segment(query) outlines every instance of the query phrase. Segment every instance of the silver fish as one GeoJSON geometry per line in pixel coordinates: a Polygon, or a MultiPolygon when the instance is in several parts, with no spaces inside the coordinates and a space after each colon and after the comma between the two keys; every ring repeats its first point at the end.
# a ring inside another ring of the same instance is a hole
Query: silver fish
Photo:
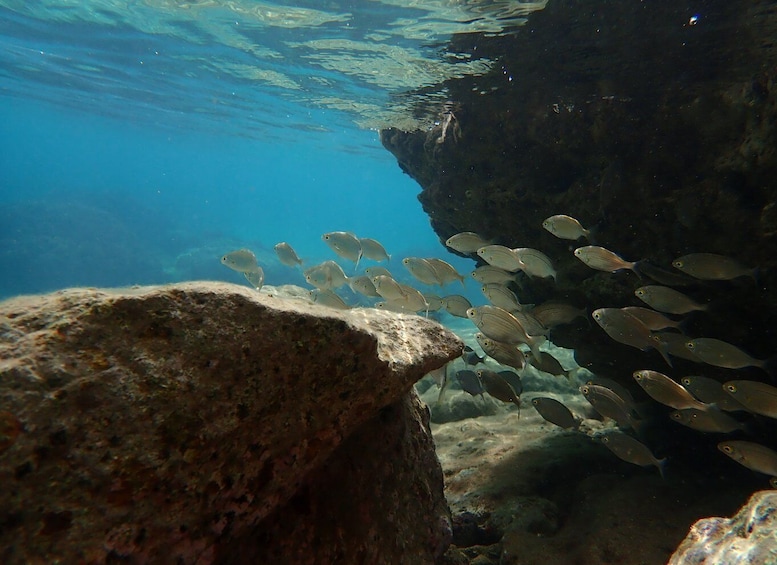
{"type": "Polygon", "coordinates": [[[361,248],[363,257],[376,261],[390,261],[390,256],[386,251],[383,245],[375,239],[369,238],[358,238],[361,248]]]}
{"type": "Polygon", "coordinates": [[[608,388],[603,386],[592,384],[587,384],[578,388],[594,409],[603,416],[613,419],[622,427],[631,427],[637,430],[642,422],[635,416],[633,406],[627,403],[624,399],[608,388]]]}
{"type": "Polygon", "coordinates": [[[490,283],[482,286],[481,291],[490,302],[494,305],[509,311],[521,310],[522,306],[514,292],[501,283],[490,283]]]}
{"type": "Polygon", "coordinates": [[[681,384],[695,396],[700,401],[706,404],[715,404],[719,409],[727,411],[745,411],[748,409],[738,401],[730,394],[725,391],[721,382],[712,378],[701,376],[686,376],[681,379],[681,384]]]}
{"type": "Polygon", "coordinates": [[[532,277],[545,278],[552,277],[556,282],[557,278],[557,274],[549,257],[543,253],[535,249],[529,248],[516,248],[512,250],[518,257],[523,265],[522,270],[528,275],[532,277]]]}
{"type": "Polygon", "coordinates": [[[470,308],[467,312],[467,316],[481,331],[486,336],[497,341],[510,344],[524,343],[528,345],[535,357],[540,358],[539,346],[545,341],[545,336],[530,336],[515,316],[503,309],[488,305],[470,308]]]}
{"type": "Polygon", "coordinates": [[[475,337],[481,347],[486,354],[501,364],[512,367],[522,372],[525,365],[525,358],[523,352],[515,345],[507,344],[493,340],[478,332],[475,337]]]}
{"type": "Polygon", "coordinates": [[[698,363],[702,361],[692,353],[685,345],[688,340],[688,336],[674,332],[667,332],[664,331],[652,333],[654,338],[663,342],[666,343],[669,355],[698,363]]]}
{"type": "Polygon", "coordinates": [[[729,440],[718,443],[719,450],[742,465],[752,470],[772,476],[777,476],[777,452],[757,443],[741,440],[729,440]]]}
{"type": "Polygon", "coordinates": [[[649,396],[660,403],[678,410],[690,408],[704,410],[707,406],[700,402],[688,391],[683,386],[664,374],[653,370],[638,370],[633,373],[633,377],[636,381],[649,396]]]}
{"type": "Polygon", "coordinates": [[[496,372],[483,369],[476,371],[476,372],[482,383],[485,390],[488,394],[501,401],[514,404],[520,408],[521,404],[520,397],[508,382],[496,372]]]}
{"type": "Polygon", "coordinates": [[[463,318],[467,318],[467,310],[473,306],[468,299],[460,295],[447,295],[442,298],[443,306],[446,311],[452,315],[463,318]]]}
{"type": "Polygon", "coordinates": [[[771,375],[773,371],[773,363],[769,360],[762,360],[754,358],[736,346],[720,340],[712,338],[697,338],[692,340],[687,341],[685,345],[692,353],[702,361],[708,364],[724,368],[734,369],[738,369],[746,367],[756,367],[760,368],[771,375]]]}
{"type": "Polygon", "coordinates": [[[438,311],[444,308],[444,304],[442,298],[436,295],[432,294],[423,293],[423,297],[426,301],[428,306],[428,311],[438,311]]]}
{"type": "Polygon", "coordinates": [[[461,357],[465,364],[466,365],[476,365],[483,362],[485,358],[479,356],[477,352],[469,346],[465,344],[461,357]]]}
{"type": "Polygon", "coordinates": [[[319,289],[332,290],[347,284],[348,278],[340,266],[332,260],[329,260],[314,266],[304,271],[304,275],[307,282],[319,289]]]}
{"type": "Polygon", "coordinates": [[[722,433],[730,433],[737,430],[742,431],[746,430],[745,424],[740,422],[729,416],[714,406],[710,406],[703,409],[695,408],[689,408],[673,411],[670,415],[671,419],[681,424],[701,432],[722,433]]]}
{"type": "Polygon", "coordinates": [[[587,312],[586,308],[576,308],[568,304],[553,301],[549,301],[534,307],[530,312],[544,327],[551,329],[557,326],[570,323],[579,317],[587,319],[587,312]]]}
{"type": "Polygon", "coordinates": [[[654,309],[665,313],[676,314],[685,314],[694,311],[702,311],[707,310],[707,306],[698,303],[686,295],[668,287],[656,285],[649,285],[638,288],[634,295],[654,309]]]}
{"type": "Polygon", "coordinates": [[[616,381],[605,377],[592,377],[586,381],[586,384],[602,386],[609,389],[622,399],[627,406],[632,407],[634,406],[634,400],[632,394],[622,385],[616,381]]]}
{"type": "Polygon", "coordinates": [[[549,329],[543,326],[531,313],[521,310],[516,310],[511,312],[511,313],[525,329],[527,334],[534,336],[543,335],[547,337],[549,334],[549,329]]]}
{"type": "Polygon", "coordinates": [[[463,390],[473,396],[481,395],[486,391],[476,372],[471,370],[459,370],[455,375],[463,390]]]}
{"type": "Polygon", "coordinates": [[[568,215],[554,215],[545,219],[542,223],[543,228],[558,238],[575,241],[583,237],[590,240],[590,231],[584,228],[578,220],[568,215]]]}
{"type": "Polygon", "coordinates": [[[256,270],[248,272],[243,272],[244,276],[254,289],[258,291],[262,288],[264,281],[264,272],[262,268],[257,266],[256,270]]]}
{"type": "Polygon", "coordinates": [[[478,249],[476,254],[490,265],[497,268],[513,273],[523,269],[524,265],[518,256],[511,248],[501,245],[488,245],[478,249]]]}
{"type": "Polygon", "coordinates": [[[393,278],[389,270],[383,267],[377,266],[372,266],[365,269],[365,274],[371,278],[371,279],[379,275],[384,275],[393,278]]]}
{"type": "Polygon", "coordinates": [[[540,359],[538,360],[529,352],[524,352],[524,356],[527,362],[540,371],[547,373],[554,376],[563,376],[569,379],[570,377],[570,372],[564,369],[556,358],[546,352],[541,352],[540,359]]]}
{"type": "Polygon", "coordinates": [[[517,281],[517,275],[490,265],[482,265],[471,272],[471,275],[474,279],[483,284],[494,283],[500,283],[504,284],[517,281]]]}
{"type": "Polygon", "coordinates": [[[657,459],[649,449],[649,448],[634,438],[626,434],[619,432],[610,432],[602,436],[601,441],[609,450],[622,460],[636,465],[643,466],[653,465],[657,467],[662,478],[664,477],[664,468],[666,459],[657,459]]]}
{"type": "Polygon", "coordinates": [[[348,278],[348,285],[353,291],[368,297],[378,297],[380,296],[375,287],[375,286],[369,276],[365,275],[362,275],[348,278]]]}
{"type": "Polygon", "coordinates": [[[574,417],[570,410],[562,403],[552,398],[546,397],[535,397],[530,401],[540,415],[547,421],[564,429],[578,429],[580,424],[580,420],[574,417]]]}
{"type": "Polygon", "coordinates": [[[654,310],[646,308],[630,306],[620,309],[627,312],[639,320],[652,331],[663,330],[661,329],[672,328],[682,331],[684,329],[683,325],[683,321],[675,321],[654,310]]]}
{"type": "Polygon", "coordinates": [[[258,267],[257,259],[254,253],[246,248],[226,253],[221,259],[221,263],[229,268],[241,273],[254,272],[258,267]]]}
{"type": "Polygon", "coordinates": [[[422,283],[429,285],[435,285],[442,286],[442,283],[437,274],[433,266],[425,258],[415,257],[407,257],[402,260],[402,263],[413,277],[422,283]]]}
{"type": "Polygon", "coordinates": [[[396,302],[404,304],[405,307],[414,312],[425,312],[428,316],[429,307],[428,303],[423,294],[415,288],[400,283],[400,287],[403,293],[403,297],[395,300],[396,302]]]}
{"type": "Polygon", "coordinates": [[[281,263],[290,267],[295,267],[298,265],[302,265],[303,261],[299,257],[291,245],[285,242],[280,242],[273,247],[281,263]]]}
{"type": "Polygon", "coordinates": [[[406,296],[402,286],[390,276],[386,275],[378,275],[372,278],[372,281],[379,295],[387,300],[402,300],[406,296]]]}
{"type": "Polygon", "coordinates": [[[431,265],[434,270],[441,285],[445,285],[458,280],[464,287],[465,283],[465,277],[458,272],[450,263],[438,258],[426,258],[427,262],[431,265]]]}
{"type": "Polygon", "coordinates": [[[401,300],[386,300],[384,301],[379,301],[374,304],[373,307],[378,309],[383,310],[400,313],[413,314],[417,314],[417,311],[407,306],[405,302],[401,300]]]}
{"type": "Polygon", "coordinates": [[[777,388],[759,381],[736,380],[727,382],[722,386],[723,391],[730,395],[750,412],[771,418],[777,418],[777,388]]]}
{"type": "Polygon", "coordinates": [[[585,264],[594,269],[606,272],[616,272],[624,269],[631,270],[636,272],[636,262],[630,262],[623,259],[613,252],[602,247],[596,246],[584,246],[574,250],[574,255],[585,264]]]}
{"type": "Polygon", "coordinates": [[[672,365],[668,355],[668,345],[664,342],[653,338],[653,335],[645,325],[632,315],[617,308],[599,308],[592,313],[593,318],[611,338],[620,343],[634,347],[643,351],[652,348],[657,350],[668,364],[672,365]]]}
{"type": "Polygon", "coordinates": [[[352,233],[348,232],[337,231],[323,234],[322,239],[338,256],[355,262],[356,268],[358,269],[359,262],[362,256],[362,250],[359,238],[352,233]]]}
{"type": "Polygon", "coordinates": [[[309,296],[312,302],[331,308],[344,310],[350,308],[350,306],[344,302],[342,298],[330,290],[324,289],[316,289],[309,291],[309,296]]]}
{"type": "Polygon", "coordinates": [[[731,280],[739,277],[746,276],[756,278],[757,269],[749,268],[743,266],[733,258],[722,255],[707,253],[696,253],[682,256],[673,261],[672,265],[679,270],[698,279],[705,280],[731,280]]]}
{"type": "Polygon", "coordinates": [[[446,246],[465,254],[472,254],[482,247],[490,244],[490,242],[474,232],[461,232],[450,237],[445,242],[446,246]]]}

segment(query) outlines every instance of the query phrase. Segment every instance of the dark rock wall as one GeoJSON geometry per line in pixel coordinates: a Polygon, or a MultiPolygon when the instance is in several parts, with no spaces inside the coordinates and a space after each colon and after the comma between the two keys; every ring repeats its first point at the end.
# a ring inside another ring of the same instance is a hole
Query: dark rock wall
{"type": "MultiPolygon", "coordinates": [[[[560,281],[526,281],[518,295],[529,304],[554,298],[593,308],[644,305],[632,294],[639,285],[661,283],[629,272],[612,274],[593,271],[573,257],[572,249],[585,243],[560,240],[541,228],[543,218],[563,212],[596,229],[595,242],[632,261],[645,260],[676,276],[671,260],[690,252],[714,252],[738,258],[745,265],[760,266],[760,278],[716,283],[690,282],[680,290],[711,306],[708,312],[690,315],[688,335],[715,337],[736,344],[762,359],[777,354],[777,341],[772,322],[777,305],[775,265],[777,261],[777,160],[774,123],[777,118],[777,70],[773,47],[777,18],[768,2],[698,2],[691,6],[672,3],[550,1],[545,10],[532,14],[526,25],[503,37],[462,36],[454,40],[453,48],[498,61],[490,75],[453,81],[447,85],[451,102],[441,111],[439,123],[428,131],[403,132],[391,129],[382,131],[382,144],[395,155],[401,168],[421,184],[420,200],[442,242],[459,231],[475,231],[503,245],[539,248],[554,260],[560,281]]],[[[642,353],[611,341],[597,326],[584,323],[559,329],[552,336],[554,343],[575,349],[578,362],[594,371],[629,383],[632,370],[646,367],[670,370],[655,352],[642,353]]],[[[758,368],[735,372],[675,359],[675,376],[700,372],[724,379],[766,377],[758,368]]]]}

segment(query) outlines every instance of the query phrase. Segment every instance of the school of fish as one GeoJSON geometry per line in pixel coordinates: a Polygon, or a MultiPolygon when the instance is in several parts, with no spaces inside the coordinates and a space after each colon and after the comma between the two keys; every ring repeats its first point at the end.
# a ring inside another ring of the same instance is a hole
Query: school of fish
{"type": "MultiPolygon", "coordinates": [[[[708,310],[708,306],[671,287],[687,285],[688,277],[704,281],[726,281],[748,276],[757,281],[758,269],[741,265],[735,258],[709,253],[686,254],[671,263],[678,274],[641,260],[630,262],[611,250],[592,244],[595,230],[584,228],[579,221],[569,215],[554,215],[542,221],[542,228],[559,238],[572,241],[586,239],[590,244],[573,249],[572,254],[589,268],[607,273],[631,270],[643,283],[642,275],[662,284],[641,284],[633,294],[647,306],[616,307],[605,305],[590,310],[557,299],[534,305],[523,305],[519,297],[522,277],[559,280],[552,258],[537,249],[503,246],[472,232],[462,232],[449,237],[445,245],[482,263],[469,274],[479,285],[487,304],[473,305],[464,295],[455,293],[441,296],[431,290],[459,282],[464,288],[466,278],[447,261],[433,257],[404,257],[400,262],[415,284],[406,284],[407,276],[395,278],[387,268],[375,264],[349,277],[339,263],[330,259],[303,270],[311,301],[330,308],[347,309],[354,307],[338,290],[347,286],[359,299],[356,307],[372,307],[428,316],[430,312],[442,312],[471,321],[477,328],[476,339],[485,356],[466,345],[462,358],[467,368],[454,374],[462,390],[473,396],[488,395],[521,408],[521,377],[527,365],[547,374],[571,379],[571,374],[548,352],[539,350],[556,327],[590,316],[596,325],[589,331],[601,331],[601,337],[644,352],[655,350],[671,370],[672,356],[733,370],[754,366],[775,377],[777,359],[757,359],[738,346],[710,337],[686,337],[683,319],[669,318],[708,310]],[[488,356],[505,370],[476,369],[488,356]]],[[[702,433],[747,434],[749,417],[777,418],[777,387],[755,381],[734,379],[725,383],[703,376],[683,376],[678,379],[648,367],[633,373],[633,379],[650,398],[672,410],[667,418],[702,433]]],[[[632,395],[621,385],[605,378],[592,378],[578,390],[602,418],[614,421],[618,428],[594,436],[617,457],[637,466],[655,466],[663,477],[667,459],[657,459],[648,446],[637,439],[643,422],[632,395]]],[[[339,230],[322,234],[322,240],[338,257],[354,263],[357,272],[363,259],[388,263],[391,257],[379,241],[339,230]]],[[[763,445],[742,439],[719,442],[719,451],[746,467],[769,476],[771,484],[777,489],[777,452],[763,445]]],[[[579,431],[582,420],[555,398],[536,396],[530,402],[544,420],[563,429],[579,431]]],[[[252,251],[241,249],[224,254],[221,263],[242,274],[257,291],[264,284],[264,273],[252,251]]],[[[274,246],[279,262],[291,268],[302,267],[303,262],[288,242],[281,242],[274,246]]],[[[440,388],[440,401],[451,383],[448,365],[430,373],[440,388]]]]}

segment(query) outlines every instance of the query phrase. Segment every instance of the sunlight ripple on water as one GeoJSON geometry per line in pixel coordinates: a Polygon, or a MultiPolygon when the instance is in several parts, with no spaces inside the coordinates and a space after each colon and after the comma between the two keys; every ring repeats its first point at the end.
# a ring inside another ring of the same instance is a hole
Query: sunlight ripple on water
{"type": "Polygon", "coordinates": [[[261,2],[250,0],[210,0],[186,2],[167,0],[86,0],[79,2],[64,0],[0,0],[0,71],[5,79],[2,94],[29,98],[29,83],[36,84],[35,97],[121,118],[143,109],[148,122],[174,124],[195,112],[209,129],[238,116],[244,135],[256,136],[279,126],[309,131],[319,129],[317,114],[332,110],[344,114],[344,123],[364,129],[379,129],[390,125],[406,129],[428,126],[447,98],[442,82],[453,77],[484,74],[494,62],[477,56],[475,52],[449,52],[451,35],[476,32],[491,35],[506,33],[523,24],[528,13],[544,8],[547,0],[524,2],[497,0],[383,0],[356,2],[333,1],[261,2]]]}

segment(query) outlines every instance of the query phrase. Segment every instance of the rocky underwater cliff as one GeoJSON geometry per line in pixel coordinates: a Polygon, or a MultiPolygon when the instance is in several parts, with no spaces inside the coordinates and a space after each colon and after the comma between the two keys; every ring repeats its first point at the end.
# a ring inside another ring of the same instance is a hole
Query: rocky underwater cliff
{"type": "MultiPolygon", "coordinates": [[[[561,302],[585,310],[588,315],[549,330],[552,343],[573,350],[577,364],[626,388],[640,406],[642,426],[637,437],[666,463],[666,481],[625,488],[620,496],[615,494],[628,471],[591,466],[579,443],[553,440],[556,449],[514,448],[482,407],[470,426],[473,447],[488,463],[465,479],[467,465],[455,461],[455,441],[442,446],[448,496],[456,521],[479,533],[453,540],[471,560],[505,563],[568,562],[574,554],[580,563],[649,563],[666,561],[692,521],[714,511],[730,514],[755,490],[769,487],[768,476],[777,471],[774,388],[757,388],[769,409],[729,411],[731,430],[705,429],[695,420],[684,426],[672,420],[672,408],[651,399],[633,377],[637,370],[658,370],[679,385],[687,377],[705,376],[719,387],[736,380],[775,386],[777,287],[777,49],[777,17],[770,2],[703,2],[692,9],[671,3],[586,2],[553,0],[510,35],[454,37],[450,50],[498,61],[489,74],[447,81],[448,98],[434,126],[425,131],[382,130],[381,141],[422,190],[418,197],[442,243],[462,232],[476,232],[487,244],[541,250],[552,262],[556,278],[518,275],[508,285],[523,305],[561,302]],[[649,307],[641,298],[645,287],[664,287],[681,293],[695,308],[661,310],[675,326],[650,333],[662,346],[640,350],[610,337],[591,315],[597,308],[649,307]],[[707,253],[718,270],[728,259],[742,268],[741,276],[694,276],[680,269],[679,257],[707,253]],[[590,245],[607,249],[635,268],[595,269],[584,263],[573,250],[590,245]],[[562,239],[543,227],[544,220],[559,214],[572,216],[591,232],[589,237],[562,239]],[[664,517],[718,497],[717,510],[700,505],[678,522],[666,519],[667,536],[638,538],[664,517]],[[723,440],[754,442],[770,451],[762,459],[752,454],[735,462],[723,440]],[[505,533],[506,515],[521,513],[515,508],[532,509],[538,519],[514,528],[523,532],[491,545],[505,533]],[[698,338],[714,338],[715,349],[703,359],[685,345],[698,338]],[[609,511],[617,523],[599,529],[595,517],[609,511]],[[613,497],[611,509],[599,505],[603,497],[613,497]],[[641,497],[665,500],[656,507],[641,497]],[[523,466],[529,456],[534,476],[523,466]],[[666,495],[674,487],[687,495],[666,495]],[[466,489],[486,495],[465,497],[466,489]],[[655,544],[640,554],[640,543],[655,544]]],[[[674,563],[712,563],[688,551],[674,563]]],[[[475,250],[459,253],[486,264],[475,250]]],[[[445,420],[439,420],[442,435],[451,433],[445,420]]]]}

